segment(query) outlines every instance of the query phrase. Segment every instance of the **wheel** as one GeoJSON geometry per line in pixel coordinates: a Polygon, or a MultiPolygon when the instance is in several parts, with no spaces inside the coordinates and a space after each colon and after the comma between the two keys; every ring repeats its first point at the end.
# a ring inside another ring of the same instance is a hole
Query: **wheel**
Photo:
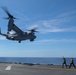
{"type": "Polygon", "coordinates": [[[21,41],[18,42],[21,43],[21,41]]]}
{"type": "Polygon", "coordinates": [[[33,40],[35,39],[30,39],[31,42],[35,41],[33,40]]]}

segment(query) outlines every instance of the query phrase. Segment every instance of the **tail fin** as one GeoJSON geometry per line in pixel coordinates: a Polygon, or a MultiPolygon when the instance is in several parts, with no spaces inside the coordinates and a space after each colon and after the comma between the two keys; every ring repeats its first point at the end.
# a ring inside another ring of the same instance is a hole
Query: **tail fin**
{"type": "Polygon", "coordinates": [[[1,27],[0,30],[0,35],[2,35],[6,37],[9,35],[1,33],[1,27]]]}

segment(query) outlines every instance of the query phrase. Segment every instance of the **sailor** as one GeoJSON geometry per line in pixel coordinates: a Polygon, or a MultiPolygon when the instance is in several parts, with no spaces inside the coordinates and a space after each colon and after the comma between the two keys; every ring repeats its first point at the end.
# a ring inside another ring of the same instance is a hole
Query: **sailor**
{"type": "Polygon", "coordinates": [[[75,67],[74,60],[75,59],[71,58],[69,68],[73,65],[74,69],[75,67]]]}
{"type": "Polygon", "coordinates": [[[64,57],[63,60],[62,68],[64,68],[64,64],[65,65],[67,69],[66,59],[64,57]]]}

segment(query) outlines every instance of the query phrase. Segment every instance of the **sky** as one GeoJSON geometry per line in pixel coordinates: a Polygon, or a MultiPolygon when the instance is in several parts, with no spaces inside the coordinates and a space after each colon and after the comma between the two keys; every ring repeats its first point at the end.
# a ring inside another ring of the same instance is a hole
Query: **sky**
{"type": "Polygon", "coordinates": [[[18,43],[18,41],[12,41],[8,40],[4,37],[0,35],[0,57],[64,57],[76,57],[76,0],[0,0],[0,24],[1,32],[3,33],[7,33],[7,30],[8,20],[2,19],[5,17],[7,17],[7,14],[3,11],[1,7],[4,6],[8,8],[9,12],[15,16],[16,17],[20,19],[16,20],[15,19],[15,24],[21,29],[26,32],[27,32],[27,29],[30,29],[36,27],[38,32],[34,34],[37,36],[37,37],[34,42],[30,42],[29,40],[22,41],[21,43],[18,43]]]}

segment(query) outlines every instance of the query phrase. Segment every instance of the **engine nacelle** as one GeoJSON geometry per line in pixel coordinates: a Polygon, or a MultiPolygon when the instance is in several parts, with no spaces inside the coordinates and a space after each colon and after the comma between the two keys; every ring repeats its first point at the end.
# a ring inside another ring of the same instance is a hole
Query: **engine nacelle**
{"type": "Polygon", "coordinates": [[[11,31],[12,29],[13,23],[14,25],[14,20],[12,19],[10,19],[8,23],[8,31],[11,31]]]}
{"type": "Polygon", "coordinates": [[[37,36],[33,36],[30,40],[32,43],[36,37],[37,36]]]}

